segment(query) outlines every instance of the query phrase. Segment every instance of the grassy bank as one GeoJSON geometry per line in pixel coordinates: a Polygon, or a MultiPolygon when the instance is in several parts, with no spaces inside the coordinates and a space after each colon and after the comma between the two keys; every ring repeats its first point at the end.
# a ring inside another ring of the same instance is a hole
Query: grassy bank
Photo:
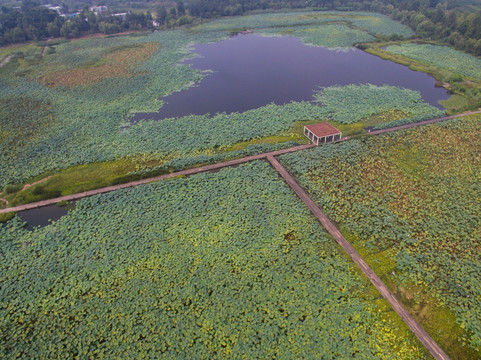
{"type": "MultiPolygon", "coordinates": [[[[386,48],[390,46],[414,45],[417,44],[410,41],[397,41],[393,42],[371,43],[362,45],[359,47],[371,54],[386,60],[392,61],[409,67],[411,70],[424,72],[429,74],[439,81],[436,85],[445,87],[451,95],[451,98],[440,102],[447,110],[447,114],[454,114],[470,110],[475,110],[481,107],[481,80],[477,78],[470,78],[446,67],[435,66],[431,64],[397,53],[390,52],[386,48]]],[[[433,42],[425,45],[432,45],[437,46],[433,42]]]]}

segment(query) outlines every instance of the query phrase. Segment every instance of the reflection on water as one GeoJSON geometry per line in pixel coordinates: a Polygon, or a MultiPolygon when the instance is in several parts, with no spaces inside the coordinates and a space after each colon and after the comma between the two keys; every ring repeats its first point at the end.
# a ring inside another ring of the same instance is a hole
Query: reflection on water
{"type": "Polygon", "coordinates": [[[438,101],[450,97],[444,88],[435,88],[435,79],[427,74],[410,70],[406,67],[377,57],[357,49],[338,51],[304,45],[299,39],[292,37],[265,37],[257,35],[238,35],[233,38],[215,43],[195,45],[194,51],[202,56],[184,62],[204,71],[210,69],[215,73],[206,76],[197,86],[175,93],[162,99],[165,103],[158,113],[140,113],[133,116],[132,123],[144,118],[160,119],[195,114],[240,112],[263,106],[270,103],[283,104],[291,101],[312,100],[313,93],[317,88],[339,85],[370,83],[376,85],[392,85],[416,90],[420,92],[425,101],[438,108],[442,108],[438,101]]]}

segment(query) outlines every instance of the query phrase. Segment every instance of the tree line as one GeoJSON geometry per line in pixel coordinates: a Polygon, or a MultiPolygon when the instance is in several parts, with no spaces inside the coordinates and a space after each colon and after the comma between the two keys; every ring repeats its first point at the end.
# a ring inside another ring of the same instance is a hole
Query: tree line
{"type": "MultiPolygon", "coordinates": [[[[300,9],[307,8],[318,10],[358,10],[384,13],[414,29],[419,38],[440,41],[479,56],[481,52],[481,11],[468,13],[457,10],[457,0],[257,0],[191,0],[186,7],[183,1],[176,1],[173,6],[160,5],[156,10],[156,20],[160,26],[169,27],[184,25],[192,22],[193,18],[213,18],[221,16],[237,16],[256,10],[300,9]]],[[[71,38],[86,34],[99,32],[109,34],[130,30],[153,29],[151,12],[130,13],[123,17],[100,14],[96,15],[85,8],[78,16],[68,19],[32,0],[23,0],[20,11],[4,7],[0,8],[0,45],[60,36],[71,38]]]]}
{"type": "Polygon", "coordinates": [[[306,1],[302,0],[287,1],[283,0],[194,0],[188,5],[191,15],[203,18],[210,18],[220,16],[226,16],[241,15],[249,11],[263,9],[302,8],[311,8],[319,10],[358,10],[375,12],[388,15],[413,29],[418,37],[423,39],[440,41],[451,45],[457,48],[481,56],[481,11],[468,13],[457,10],[457,0],[310,0],[306,1]]]}
{"type": "Polygon", "coordinates": [[[394,9],[391,13],[391,17],[413,28],[419,38],[437,40],[451,45],[457,48],[481,57],[481,11],[474,13],[464,13],[454,9],[448,9],[442,6],[438,6],[435,8],[428,8],[416,10],[404,10],[394,9]]]}
{"type": "Polygon", "coordinates": [[[149,29],[153,28],[151,13],[130,13],[123,16],[113,16],[110,14],[99,14],[97,15],[85,8],[75,17],[69,18],[61,16],[55,11],[47,8],[32,0],[23,0],[20,10],[4,7],[0,8],[0,45],[3,45],[33,40],[37,41],[51,37],[60,37],[73,38],[92,33],[100,33],[111,34],[129,30],[149,29]]]}

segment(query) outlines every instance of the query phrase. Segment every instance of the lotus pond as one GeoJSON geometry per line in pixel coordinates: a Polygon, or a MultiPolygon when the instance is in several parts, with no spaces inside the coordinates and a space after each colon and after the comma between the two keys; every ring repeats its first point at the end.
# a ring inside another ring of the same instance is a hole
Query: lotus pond
{"type": "Polygon", "coordinates": [[[418,91],[426,102],[439,108],[443,108],[438,102],[449,97],[445,89],[435,87],[435,79],[425,73],[413,71],[406,67],[377,57],[354,48],[331,49],[323,47],[307,46],[299,38],[288,36],[264,36],[253,34],[246,35],[240,34],[229,39],[214,43],[194,45],[192,51],[199,56],[184,62],[198,70],[209,71],[198,85],[162,98],[163,104],[158,113],[136,114],[133,118],[133,122],[151,118],[158,119],[185,116],[191,114],[202,115],[206,114],[242,112],[272,103],[281,105],[294,101],[311,101],[315,91],[322,87],[326,87],[359,84],[389,85],[418,91]]]}
{"type": "Polygon", "coordinates": [[[2,336],[0,351],[5,358],[51,358],[60,355],[67,358],[211,358],[215,357],[250,358],[337,358],[418,359],[429,358],[407,327],[367,280],[354,267],[350,260],[326,233],[304,205],[266,162],[255,162],[233,168],[117,191],[80,200],[73,211],[48,226],[28,232],[19,216],[0,226],[0,242],[4,260],[0,264],[0,329],[2,336]]]}
{"type": "MultiPolygon", "coordinates": [[[[396,117],[387,117],[385,122],[407,118],[413,120],[440,115],[440,109],[426,107],[423,100],[438,107],[437,100],[446,96],[444,90],[434,88],[434,79],[353,49],[353,45],[374,40],[378,36],[411,36],[412,30],[378,14],[326,12],[322,13],[285,13],[253,15],[246,17],[208,22],[192,28],[133,35],[87,39],[52,44],[52,50],[43,58],[34,52],[20,53],[0,70],[0,188],[38,180],[67,169],[88,165],[124,161],[130,164],[119,177],[159,166],[178,168],[216,159],[221,153],[232,152],[238,144],[260,143],[256,151],[264,151],[262,138],[279,143],[299,140],[301,132],[292,133],[297,122],[329,120],[336,111],[332,106],[326,112],[321,99],[312,97],[321,86],[355,83],[389,84],[406,87],[418,95],[411,95],[391,89],[385,89],[383,99],[388,99],[395,108],[373,107],[357,114],[384,115],[395,109],[396,117]],[[201,97],[178,102],[183,114],[194,112],[201,115],[182,115],[176,110],[170,113],[176,117],[161,121],[144,120],[131,124],[132,117],[139,113],[151,113],[174,105],[173,97],[200,92],[201,97]],[[242,25],[268,37],[253,35],[230,38],[242,25]],[[222,72],[226,62],[233,62],[236,72],[222,72]],[[212,93],[203,87],[220,79],[223,86],[215,85],[212,93]],[[264,85],[254,82],[247,84],[241,82],[258,77],[264,85]],[[207,104],[208,108],[190,110],[196,104],[207,104]],[[333,63],[343,64],[335,73],[333,63]],[[228,54],[241,55],[236,62],[228,54]],[[199,69],[215,71],[210,75],[199,69]],[[347,72],[350,63],[355,71],[347,72]],[[205,56],[195,58],[196,52],[205,56]]],[[[56,184],[68,184],[64,189],[52,184],[55,177],[43,184],[45,191],[41,194],[70,193],[85,184],[72,185],[72,181],[80,181],[82,176],[78,174],[77,179],[59,180],[56,184]]],[[[337,94],[339,105],[344,107],[343,96],[352,92],[348,89],[326,93],[337,94]]],[[[15,202],[33,201],[38,199],[27,195],[15,202]]],[[[369,98],[370,93],[363,87],[358,90],[369,98]]]]}

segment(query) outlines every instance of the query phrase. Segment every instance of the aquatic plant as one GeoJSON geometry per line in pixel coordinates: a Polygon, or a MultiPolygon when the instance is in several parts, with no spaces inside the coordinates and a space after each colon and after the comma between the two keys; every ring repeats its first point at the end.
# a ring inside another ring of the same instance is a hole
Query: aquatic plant
{"type": "Polygon", "coordinates": [[[350,124],[355,123],[374,115],[390,111],[398,111],[408,115],[401,120],[386,121],[384,126],[391,127],[401,123],[408,123],[442,116],[444,112],[424,102],[419,92],[387,85],[378,86],[366,84],[362,85],[336,86],[323,88],[314,95],[314,99],[322,106],[322,110],[326,117],[343,124],[350,124]]]}
{"type": "Polygon", "coordinates": [[[304,43],[312,45],[335,49],[340,48],[349,48],[356,44],[373,41],[373,37],[365,32],[360,30],[354,29],[342,24],[326,24],[328,25],[314,26],[304,26],[288,27],[280,29],[276,28],[262,29],[262,34],[280,34],[299,37],[304,43]]]}
{"type": "Polygon", "coordinates": [[[424,349],[416,342],[406,326],[379,296],[367,279],[362,277],[323,230],[304,205],[265,161],[241,166],[114,192],[81,200],[69,214],[49,225],[31,232],[27,231],[18,217],[0,226],[0,242],[4,257],[0,265],[0,329],[3,335],[0,351],[5,358],[51,358],[61,353],[63,357],[138,358],[285,357],[306,358],[310,357],[404,359],[425,359],[424,349]]]}
{"type": "Polygon", "coordinates": [[[315,27],[332,23],[346,23],[360,30],[364,30],[372,34],[377,34],[385,36],[389,36],[396,35],[406,37],[412,36],[415,33],[408,27],[392,20],[388,17],[380,14],[361,12],[302,12],[258,14],[240,17],[235,17],[210,21],[193,28],[192,30],[201,32],[232,31],[246,29],[258,29],[258,31],[263,32],[265,28],[277,28],[281,32],[284,27],[310,26],[315,27]]]}
{"type": "Polygon", "coordinates": [[[436,66],[442,69],[445,69],[469,78],[476,80],[481,80],[481,59],[475,57],[457,50],[452,49],[446,46],[441,46],[429,44],[423,44],[408,43],[400,45],[395,45],[387,46],[386,50],[395,54],[399,54],[419,61],[427,64],[436,66]]]}
{"type": "MultiPolygon", "coordinates": [[[[459,340],[460,345],[468,343],[479,352],[481,348],[481,288],[478,283],[481,276],[480,236],[481,220],[481,203],[478,198],[481,191],[481,164],[479,157],[481,122],[478,116],[470,119],[462,118],[435,125],[314,149],[282,156],[281,160],[329,216],[344,229],[375,267],[382,263],[383,274],[401,284],[410,295],[419,287],[426,289],[426,294],[416,299],[416,305],[426,300],[426,295],[432,301],[449,309],[455,314],[459,328],[468,330],[459,340]]],[[[448,319],[429,318],[425,321],[440,322],[445,339],[452,339],[453,325],[448,319]]]]}

